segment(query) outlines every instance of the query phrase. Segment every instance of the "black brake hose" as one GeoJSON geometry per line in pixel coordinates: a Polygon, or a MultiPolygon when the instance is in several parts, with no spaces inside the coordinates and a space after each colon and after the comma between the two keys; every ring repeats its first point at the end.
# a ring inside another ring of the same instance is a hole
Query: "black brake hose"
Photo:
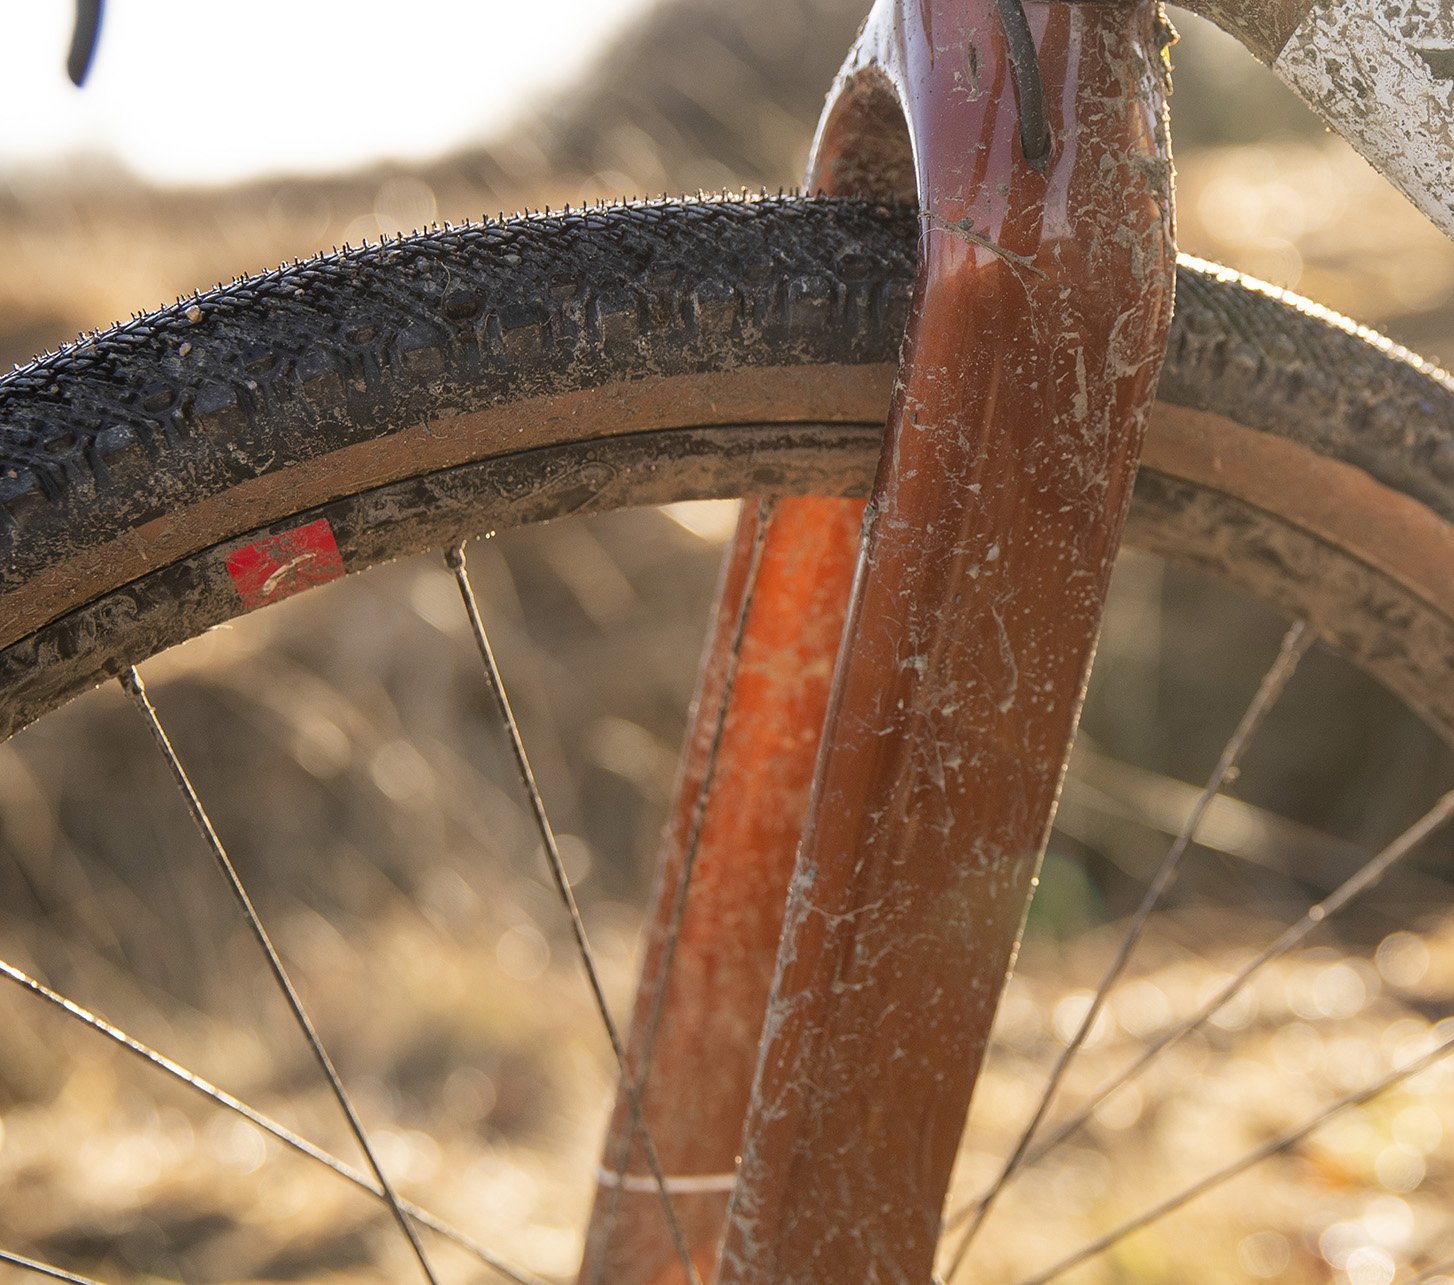
{"type": "Polygon", "coordinates": [[[70,78],[77,87],[82,85],[92,65],[99,38],[104,0],[76,0],[76,21],[67,61],[67,70],[70,78]]]}
{"type": "Polygon", "coordinates": [[[1004,33],[1015,79],[1020,118],[1020,135],[1022,150],[1026,160],[1035,170],[1044,170],[1053,146],[1047,105],[1037,51],[1021,0],[995,0],[1004,33]]]}

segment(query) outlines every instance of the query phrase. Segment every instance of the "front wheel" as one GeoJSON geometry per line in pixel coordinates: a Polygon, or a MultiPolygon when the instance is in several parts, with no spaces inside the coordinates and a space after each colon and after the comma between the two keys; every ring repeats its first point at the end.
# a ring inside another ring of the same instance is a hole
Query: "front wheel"
{"type": "MultiPolygon", "coordinates": [[[[915,265],[913,212],[845,200],[762,200],[629,205],[427,234],[316,260],[215,290],[43,358],[0,381],[0,536],[5,542],[0,621],[0,723],[8,733],[152,654],[252,609],[407,553],[453,545],[470,533],[617,508],[723,496],[864,495],[874,467],[915,265]]],[[[1392,688],[1444,736],[1454,738],[1454,526],[1454,390],[1444,376],[1344,320],[1205,264],[1181,264],[1175,325],[1128,531],[1129,543],[1215,576],[1310,625],[1319,636],[1392,688]]]]}

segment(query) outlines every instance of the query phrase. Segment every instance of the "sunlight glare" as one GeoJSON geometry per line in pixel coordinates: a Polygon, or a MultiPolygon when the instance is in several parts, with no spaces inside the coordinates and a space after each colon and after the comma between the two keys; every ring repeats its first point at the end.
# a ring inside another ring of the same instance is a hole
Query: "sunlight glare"
{"type": "Polygon", "coordinates": [[[90,79],[82,92],[73,89],[63,72],[73,10],[69,3],[6,7],[5,74],[0,77],[0,174],[88,154],[105,157],[154,183],[222,183],[265,174],[337,171],[384,159],[424,158],[500,131],[517,114],[577,77],[603,44],[647,9],[654,0],[553,0],[548,8],[474,0],[419,0],[407,7],[382,0],[255,0],[247,5],[176,0],[114,0],[108,7],[90,79]]]}

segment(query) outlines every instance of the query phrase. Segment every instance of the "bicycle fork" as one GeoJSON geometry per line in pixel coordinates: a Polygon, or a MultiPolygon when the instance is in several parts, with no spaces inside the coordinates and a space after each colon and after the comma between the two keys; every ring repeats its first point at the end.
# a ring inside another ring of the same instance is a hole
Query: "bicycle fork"
{"type": "MultiPolygon", "coordinates": [[[[1076,723],[1169,325],[1174,278],[1171,172],[1164,111],[1166,22],[1155,2],[991,0],[880,0],[833,90],[814,151],[813,187],[918,199],[921,265],[880,467],[858,541],[855,507],[821,500],[748,507],[731,553],[667,852],[633,1030],[633,1071],[695,1270],[726,1285],[928,1280],[951,1168],[1003,982],[1014,957],[1076,723]],[[847,614],[830,694],[825,680],[834,634],[847,614]]],[[[660,1285],[686,1276],[638,1150],[624,1093],[609,1136],[581,1280],[660,1285]]]]}

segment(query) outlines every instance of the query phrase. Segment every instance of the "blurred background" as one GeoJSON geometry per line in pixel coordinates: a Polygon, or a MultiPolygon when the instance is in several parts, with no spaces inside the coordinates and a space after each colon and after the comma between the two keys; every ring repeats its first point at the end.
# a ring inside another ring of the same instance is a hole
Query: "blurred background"
{"type": "MultiPolygon", "coordinates": [[[[112,0],[90,84],[79,94],[63,78],[69,6],[8,7],[0,93],[0,360],[8,363],[215,281],[384,233],[587,199],[796,184],[825,90],[862,17],[865,0],[559,0],[540,8],[439,2],[212,5],[112,0]]],[[[400,1184],[532,1271],[570,1276],[612,1077],[494,725],[451,581],[429,561],[395,566],[219,629],[146,667],[153,695],[400,1184]]],[[[0,954],[345,1155],[350,1145],[134,715],[115,691],[100,691],[0,747],[0,954]]],[[[19,994],[0,994],[0,1244],[114,1281],[395,1280],[411,1270],[374,1205],[19,994]]],[[[629,996],[637,928],[731,506],[686,505],[500,535],[470,555],[489,623],[615,998],[629,996]]],[[[1028,1113],[1037,1072],[1067,1035],[1128,914],[1278,643],[1281,622],[1151,558],[1125,562],[1022,969],[1002,1013],[1003,1047],[977,1102],[978,1132],[962,1166],[971,1191],[1028,1113]]],[[[1454,983],[1443,844],[1265,980],[1233,1014],[1099,1114],[1088,1140],[1037,1172],[999,1222],[1054,1201],[1066,1237],[1111,1223],[1353,1087],[1441,1032],[1454,983]]],[[[1219,806],[1127,989],[1098,1027],[1075,1090],[1090,1089],[1180,1002],[1187,1005],[1417,815],[1451,779],[1446,751],[1368,681],[1315,654],[1249,759],[1236,799],[1219,806]]],[[[1177,12],[1175,129],[1183,248],[1317,298],[1437,360],[1454,361],[1454,249],[1229,39],[1177,12]]],[[[1450,1080],[1424,1077],[1077,1278],[1184,1282],[1190,1245],[1202,1279],[1390,1283],[1396,1266],[1454,1255],[1450,1080]]],[[[1007,1279],[1024,1246],[1009,1233],[987,1239],[985,1280],[1007,1279]]],[[[444,1253],[453,1280],[478,1277],[444,1253]]]]}

